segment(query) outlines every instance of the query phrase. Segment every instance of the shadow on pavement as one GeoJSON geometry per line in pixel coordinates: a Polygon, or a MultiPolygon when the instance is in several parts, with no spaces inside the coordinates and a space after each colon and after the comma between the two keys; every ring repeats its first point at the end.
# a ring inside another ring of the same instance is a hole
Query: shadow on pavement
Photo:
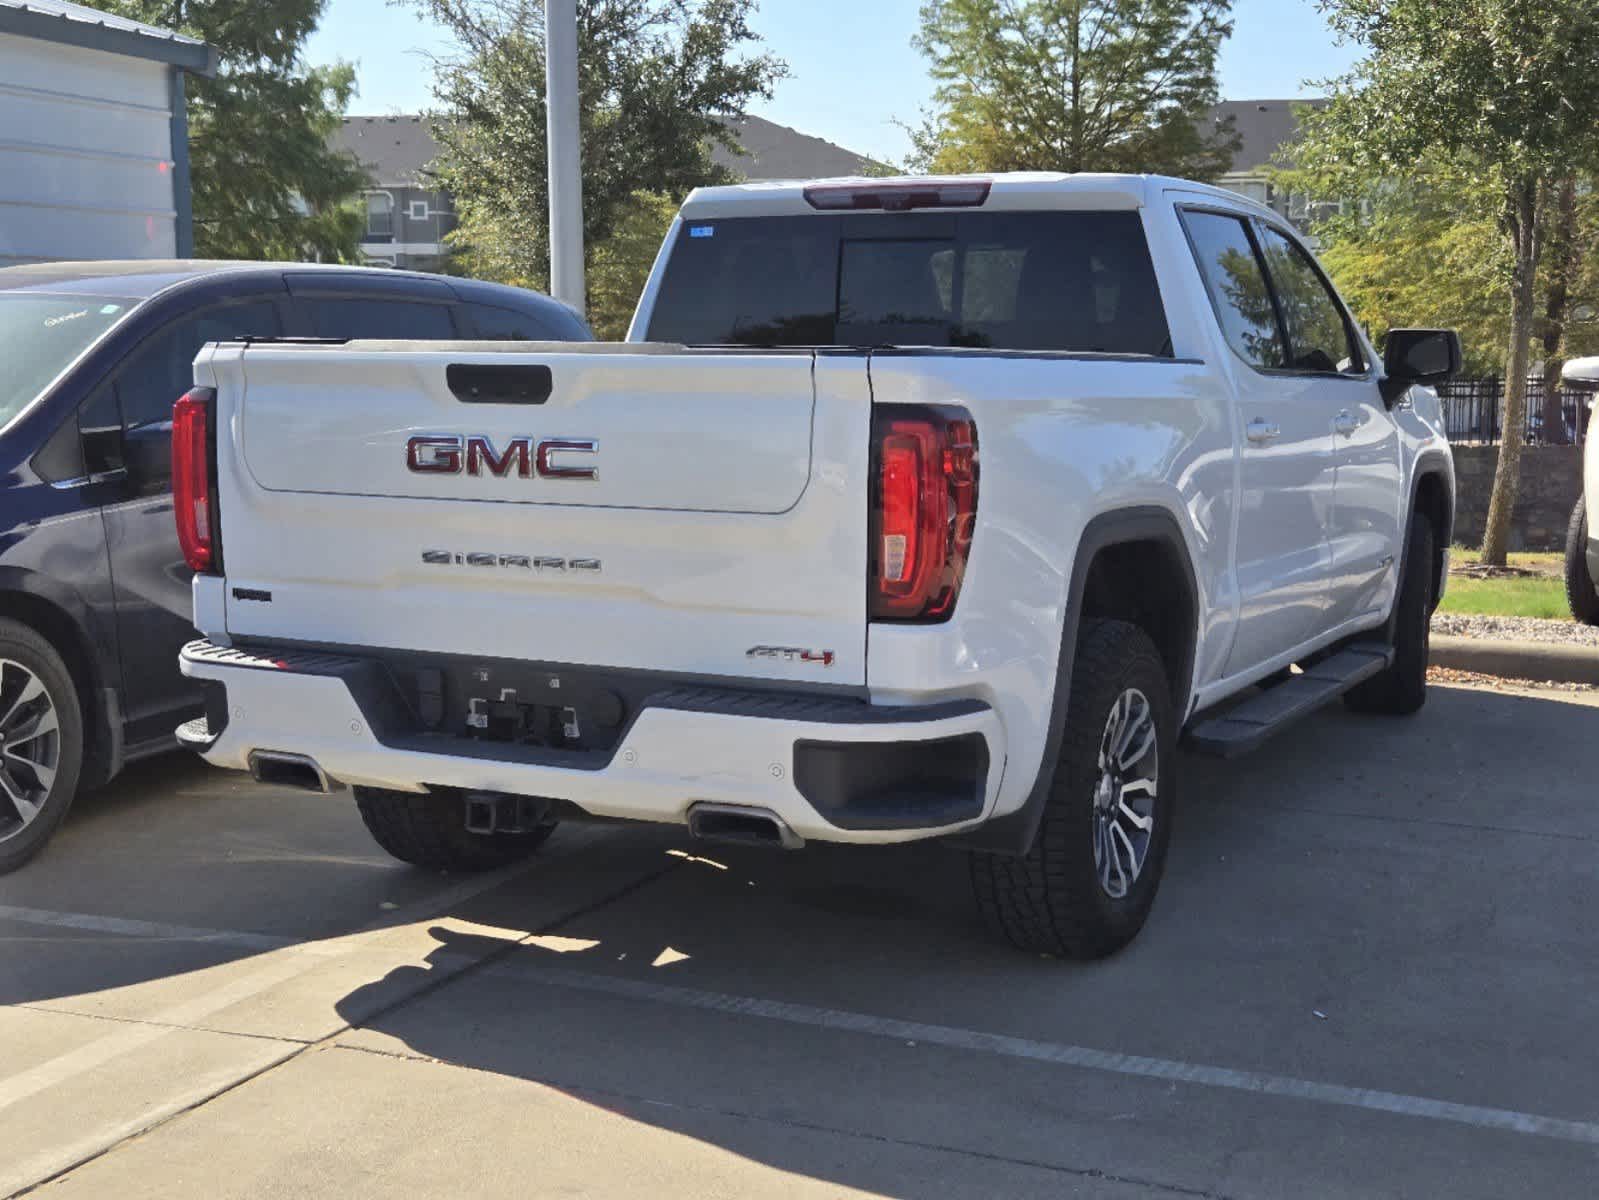
{"type": "MultiPolygon", "coordinates": [[[[1541,698],[1439,688],[1424,716],[1407,722],[1325,713],[1243,763],[1186,759],[1183,802],[1164,891],[1141,941],[1113,960],[1092,966],[1033,960],[989,941],[968,904],[963,858],[936,845],[875,850],[816,846],[797,856],[681,844],[677,868],[636,895],[513,946],[435,928],[439,944],[425,967],[406,967],[413,994],[431,972],[480,957],[474,969],[418,999],[384,1009],[395,980],[372,983],[339,1002],[357,1043],[544,1084],[633,1120],[700,1139],[790,1173],[906,1198],[957,1194],[954,1179],[910,1178],[879,1168],[870,1143],[966,1145],[965,1154],[1000,1153],[1020,1123],[1094,1131],[1100,1115],[1051,1095],[1028,1064],[956,1061],[944,1070],[905,1069],[901,1043],[739,1013],[738,998],[884,1017],[1444,1097],[1588,1115],[1583,1080],[1598,1063],[1570,1061],[1569,1046],[1583,1038],[1596,974],[1587,928],[1599,890],[1590,868],[1599,815],[1572,772],[1599,719],[1593,708],[1541,698]],[[855,1146],[825,1161],[782,1137],[784,1129],[829,1129],[855,1146]],[[710,1004],[652,1001],[648,987],[711,994],[710,1004]],[[1013,1090],[1039,1089],[1037,1119],[1012,1111],[1013,1090]],[[907,1115],[931,1106],[938,1118],[920,1132],[907,1115]],[[1484,876],[1483,853],[1498,847],[1504,868],[1484,876]],[[1574,972],[1569,979],[1550,978],[1550,953],[1574,972]],[[1504,1023],[1533,1032],[1506,1046],[1504,1023]]],[[[1121,1102],[1137,1114],[1139,1104],[1228,1107],[1206,1092],[1121,1102]]],[[[1128,1085],[1091,1077],[1070,1083],[1114,1095],[1128,1085]]],[[[515,916],[489,907],[473,918],[516,928],[515,916]]],[[[1294,1119],[1355,1120],[1310,1109],[1294,1119]]],[[[1425,1124],[1394,1135],[1429,1137],[1425,1124]]]]}
{"type": "MultiPolygon", "coordinates": [[[[803,1176],[902,1197],[965,1195],[948,1180],[892,1172],[871,1145],[965,1144],[964,1154],[1051,1155],[1051,1129],[1119,1136],[1094,1093],[1119,1093],[1120,1118],[1212,1099],[1092,1077],[1085,1095],[1059,1094],[1060,1075],[971,1055],[916,1058],[894,1040],[651,998],[611,984],[643,984],[987,1032],[1579,1116],[1598,1066],[1589,1026],[1599,969],[1590,927],[1599,891],[1591,866],[1599,825],[1588,780],[1596,709],[1543,698],[1438,688],[1422,716],[1404,722],[1325,713],[1237,764],[1185,759],[1181,806],[1163,893],[1142,939],[1112,961],[1086,966],[1032,959],[989,941],[970,905],[962,856],[937,845],[868,849],[816,845],[798,854],[700,846],[662,830],[604,833],[585,860],[632,853],[670,866],[638,888],[537,931],[511,888],[440,913],[499,930],[487,937],[435,925],[433,953],[351,990],[335,1006],[354,1031],[342,1041],[532,1081],[625,1116],[803,1176]],[[854,1148],[820,1159],[783,1131],[833,1131],[854,1148]]],[[[385,865],[346,800],[253,790],[207,801],[220,784],[192,765],[149,764],[127,778],[133,796],[91,798],[58,850],[0,884],[0,904],[60,907],[308,940],[361,928],[391,896],[425,899],[441,878],[385,865]]],[[[17,1003],[116,987],[250,955],[250,951],[192,941],[100,938],[64,957],[18,942],[0,973],[0,1002],[17,1003]]]]}

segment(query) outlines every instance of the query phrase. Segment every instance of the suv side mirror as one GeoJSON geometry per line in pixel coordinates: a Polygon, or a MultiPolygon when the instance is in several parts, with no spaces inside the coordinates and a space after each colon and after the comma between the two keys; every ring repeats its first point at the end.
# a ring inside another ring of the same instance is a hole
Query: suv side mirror
{"type": "Polygon", "coordinates": [[[1394,329],[1388,333],[1384,358],[1385,377],[1380,381],[1380,390],[1386,404],[1391,408],[1411,386],[1439,384],[1451,379],[1462,369],[1463,356],[1459,336],[1454,330],[1394,329]]]}
{"type": "Polygon", "coordinates": [[[1587,357],[1568,360],[1562,367],[1562,380],[1564,385],[1575,390],[1590,392],[1599,391],[1599,357],[1587,357]]]}

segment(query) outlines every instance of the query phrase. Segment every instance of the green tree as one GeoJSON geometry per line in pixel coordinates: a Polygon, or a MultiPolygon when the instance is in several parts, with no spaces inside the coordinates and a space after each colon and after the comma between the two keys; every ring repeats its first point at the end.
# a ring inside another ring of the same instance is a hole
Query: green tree
{"type": "Polygon", "coordinates": [[[1566,176],[1599,156],[1599,12],[1593,0],[1320,0],[1336,33],[1367,48],[1368,54],[1346,75],[1330,82],[1332,103],[1306,120],[1298,161],[1325,178],[1406,178],[1427,158],[1490,189],[1505,263],[1500,279],[1508,307],[1503,433],[1483,546],[1483,561],[1503,566],[1518,486],[1526,407],[1526,382],[1548,205],[1566,176]]]}
{"type": "Polygon", "coordinates": [[[344,63],[312,68],[302,61],[303,42],[316,28],[326,0],[97,0],[96,8],[202,38],[218,51],[219,67],[215,79],[191,78],[187,83],[191,180],[196,252],[201,257],[294,260],[310,258],[343,262],[356,258],[362,219],[355,202],[368,177],[353,156],[333,150],[329,142],[355,89],[353,66],[344,63]]]}
{"type": "MultiPolygon", "coordinates": [[[[1322,263],[1359,320],[1380,347],[1390,328],[1424,326],[1455,328],[1461,334],[1468,374],[1489,375],[1500,370],[1509,332],[1503,284],[1506,253],[1497,224],[1494,193],[1472,182],[1425,170],[1406,180],[1377,180],[1358,194],[1345,189],[1343,212],[1314,225],[1322,263]]],[[[1279,185],[1316,195],[1320,188],[1297,172],[1279,174],[1279,185]]]]}
{"type": "Polygon", "coordinates": [[[619,213],[610,236],[592,247],[587,256],[588,319],[598,339],[616,341],[624,339],[636,306],[664,238],[676,214],[679,200],[661,193],[639,191],[619,213]]]}
{"type": "Polygon", "coordinates": [[[913,135],[915,167],[941,172],[1023,170],[1156,172],[1208,180],[1227,170],[1239,140],[1230,125],[1212,127],[1207,114],[1217,98],[1216,63],[1220,45],[1231,32],[1231,0],[930,0],[922,6],[916,46],[929,61],[936,86],[933,108],[913,135]]]}
{"type": "MultiPolygon", "coordinates": [[[[787,68],[769,53],[745,53],[759,42],[748,24],[755,0],[578,0],[580,122],[585,246],[590,260],[626,221],[640,212],[640,191],[679,200],[693,187],[732,180],[710,157],[715,145],[734,146],[724,118],[742,115],[749,100],[767,97],[787,68]]],[[[435,94],[444,109],[435,127],[440,142],[439,181],[454,197],[460,221],[451,241],[468,273],[543,289],[548,280],[546,129],[543,6],[521,0],[417,0],[421,7],[453,32],[462,52],[436,63],[435,94]]],[[[599,263],[606,288],[617,278],[609,260],[599,263]]]]}

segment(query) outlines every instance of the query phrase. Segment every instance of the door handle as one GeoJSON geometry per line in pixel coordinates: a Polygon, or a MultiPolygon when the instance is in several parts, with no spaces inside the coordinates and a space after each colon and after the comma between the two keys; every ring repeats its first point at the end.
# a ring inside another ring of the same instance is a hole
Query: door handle
{"type": "Polygon", "coordinates": [[[1276,424],[1258,418],[1249,422],[1246,428],[1246,435],[1250,443],[1258,445],[1268,443],[1279,437],[1281,432],[1280,427],[1276,424]]]}
{"type": "Polygon", "coordinates": [[[1336,434],[1346,437],[1351,437],[1359,429],[1361,422],[1352,414],[1346,410],[1341,412],[1333,419],[1333,429],[1336,434]]]}

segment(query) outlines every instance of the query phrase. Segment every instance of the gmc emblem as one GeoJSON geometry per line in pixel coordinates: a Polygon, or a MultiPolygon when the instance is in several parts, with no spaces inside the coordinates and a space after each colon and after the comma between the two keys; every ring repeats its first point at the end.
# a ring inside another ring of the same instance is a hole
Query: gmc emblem
{"type": "Polygon", "coordinates": [[[497,451],[489,438],[483,435],[418,435],[407,441],[406,461],[408,470],[417,473],[508,476],[526,479],[536,475],[542,479],[597,480],[597,466],[591,464],[598,450],[596,440],[579,438],[553,438],[537,440],[524,436],[510,438],[502,451],[497,451]],[[577,456],[588,456],[587,465],[579,465],[571,460],[577,456]]]}

